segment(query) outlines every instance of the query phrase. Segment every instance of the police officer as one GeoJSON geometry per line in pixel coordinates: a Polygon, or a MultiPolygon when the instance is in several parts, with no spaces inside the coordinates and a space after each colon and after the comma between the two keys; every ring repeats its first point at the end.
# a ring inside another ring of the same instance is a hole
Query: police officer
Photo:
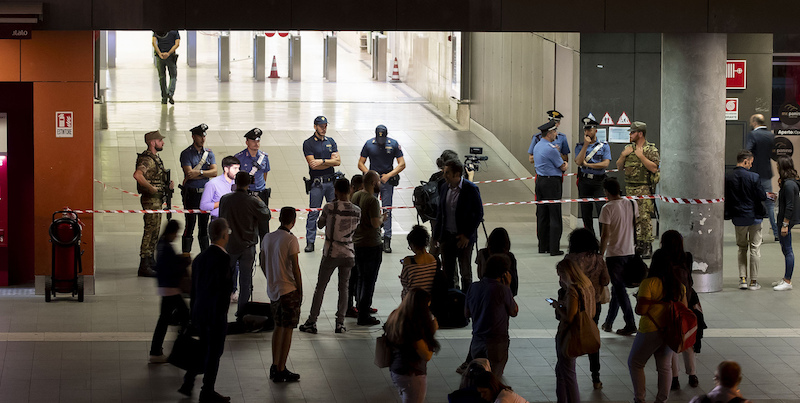
{"type": "MultiPolygon", "coordinates": [[[[570,150],[567,138],[565,134],[558,132],[557,134],[556,141],[552,143],[557,146],[557,148],[561,155],[561,157],[564,161],[568,161],[568,155],[570,150]]],[[[535,146],[539,143],[543,136],[541,133],[536,133],[533,137],[528,150],[529,157],[529,161],[531,164],[535,164],[534,153],[535,146]]],[[[555,122],[555,129],[557,130],[564,115],[554,109],[546,112],[549,120],[555,122]]]]}
{"type": "MultiPolygon", "coordinates": [[[[375,130],[376,136],[365,143],[362,149],[358,163],[358,169],[365,174],[370,170],[376,171],[380,176],[381,187],[380,196],[383,207],[392,207],[393,190],[399,181],[399,173],[403,171],[406,166],[401,148],[397,141],[388,137],[388,129],[383,125],[378,125],[375,130]],[[368,170],[365,164],[368,157],[370,161],[370,166],[368,170]],[[392,166],[397,158],[397,167],[392,166]]],[[[383,251],[391,254],[392,216],[391,208],[389,209],[387,218],[383,225],[383,251]]]]}
{"type": "MultiPolygon", "coordinates": [[[[541,132],[541,140],[534,149],[534,155],[536,174],[535,194],[537,200],[559,200],[562,194],[562,185],[563,173],[568,169],[568,162],[563,160],[558,147],[555,143],[557,139],[557,125],[553,119],[538,128],[541,132]]],[[[565,252],[560,250],[560,241],[562,230],[561,203],[537,204],[537,233],[539,253],[548,253],[552,256],[561,255],[565,252]]]]}
{"type": "MultiPolygon", "coordinates": [[[[303,142],[303,152],[309,167],[310,181],[310,208],[321,208],[323,195],[327,203],[335,200],[334,183],[335,175],[333,166],[339,166],[341,162],[336,142],[331,138],[326,136],[328,122],[325,116],[317,116],[314,121],[314,134],[303,142]]],[[[313,252],[319,211],[311,211],[308,215],[306,226],[306,239],[307,243],[304,252],[313,252]]]]}
{"type": "MultiPolygon", "coordinates": [[[[260,149],[260,138],[263,132],[258,128],[253,128],[244,135],[246,142],[246,149],[234,155],[240,162],[240,171],[248,172],[251,176],[253,181],[249,187],[249,191],[259,197],[268,207],[269,191],[266,187],[266,182],[270,167],[268,154],[260,149]]],[[[261,234],[262,237],[266,234],[261,234]]]]}
{"type": "MultiPolygon", "coordinates": [[[[634,121],[629,128],[630,144],[626,145],[616,163],[618,169],[624,170],[626,186],[626,195],[631,196],[640,196],[653,194],[660,177],[659,169],[660,159],[659,152],[654,143],[646,142],[646,133],[647,127],[644,122],[634,121]]],[[[644,258],[652,258],[652,243],[654,239],[651,216],[655,208],[654,201],[650,199],[637,199],[639,215],[637,219],[635,232],[636,240],[636,251],[644,258]]]]}
{"type": "MultiPolygon", "coordinates": [[[[605,197],[602,183],[606,176],[606,169],[610,162],[611,154],[609,145],[605,142],[598,142],[597,137],[597,128],[599,124],[591,114],[583,119],[584,133],[583,141],[577,144],[575,150],[575,163],[578,168],[578,175],[577,186],[580,198],[586,198],[605,197]]],[[[593,216],[595,207],[599,215],[603,202],[580,202],[580,208],[584,226],[594,233],[593,216]]]]}
{"type": "MultiPolygon", "coordinates": [[[[203,123],[191,129],[193,144],[181,152],[180,161],[184,174],[184,180],[181,186],[184,205],[185,209],[199,209],[204,188],[209,179],[217,176],[217,167],[213,150],[204,147],[208,126],[203,123]]],[[[205,250],[209,246],[208,229],[209,214],[186,213],[185,217],[186,223],[182,239],[182,253],[190,253],[192,245],[195,223],[199,220],[198,239],[201,251],[205,250]]]]}
{"type": "MultiPolygon", "coordinates": [[[[136,169],[133,176],[137,183],[137,190],[141,195],[140,201],[143,209],[161,209],[165,192],[173,189],[174,185],[172,181],[167,184],[167,172],[162,161],[157,153],[163,150],[164,138],[159,131],[153,131],[145,134],[144,139],[148,149],[137,156],[136,169]]],[[[152,268],[156,265],[153,256],[160,229],[161,213],[143,214],[144,228],[140,251],[140,265],[138,271],[138,276],[155,277],[156,273],[152,268]]]]}

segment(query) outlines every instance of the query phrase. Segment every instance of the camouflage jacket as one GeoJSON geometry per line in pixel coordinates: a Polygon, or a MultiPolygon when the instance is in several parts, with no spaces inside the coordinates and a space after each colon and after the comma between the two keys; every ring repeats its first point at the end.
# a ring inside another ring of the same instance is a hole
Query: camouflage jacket
{"type": "MultiPolygon", "coordinates": [[[[152,153],[148,150],[146,150],[137,156],[136,169],[143,166],[145,167],[144,177],[150,184],[158,189],[161,193],[165,187],[166,179],[166,171],[162,161],[159,156],[152,153]]],[[[143,195],[156,196],[149,194],[147,189],[137,183],[137,191],[143,195]]]]}
{"type": "MultiPolygon", "coordinates": [[[[659,181],[660,177],[659,172],[653,173],[646,168],[635,152],[631,152],[626,158],[623,166],[625,177],[626,185],[631,186],[642,186],[647,185],[652,187],[659,181]]],[[[643,153],[646,158],[660,166],[660,157],[659,152],[654,143],[646,142],[643,148],[643,153]]],[[[635,144],[629,144],[625,148],[633,147],[635,148],[635,144]]]]}

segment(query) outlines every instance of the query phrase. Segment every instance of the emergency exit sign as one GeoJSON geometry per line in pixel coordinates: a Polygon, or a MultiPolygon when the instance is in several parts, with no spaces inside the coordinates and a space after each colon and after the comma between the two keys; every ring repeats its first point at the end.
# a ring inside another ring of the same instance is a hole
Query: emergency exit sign
{"type": "Polygon", "coordinates": [[[73,136],[74,123],[73,116],[73,112],[56,112],[56,138],[72,138],[73,136]]]}
{"type": "Polygon", "coordinates": [[[746,89],[746,60],[727,60],[726,67],[726,89],[746,89]]]}

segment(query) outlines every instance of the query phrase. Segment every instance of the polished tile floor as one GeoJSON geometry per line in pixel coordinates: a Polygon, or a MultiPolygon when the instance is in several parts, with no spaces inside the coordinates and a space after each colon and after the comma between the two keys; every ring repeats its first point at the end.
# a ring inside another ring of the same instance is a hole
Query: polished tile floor
{"type": "MultiPolygon", "coordinates": [[[[219,159],[244,149],[243,134],[254,126],[263,129],[262,147],[270,156],[272,168],[268,181],[273,190],[272,207],[308,205],[301,178],[308,172],[299,146],[312,132],[312,119],[321,113],[330,119],[329,134],[337,140],[343,158],[342,172],[354,175],[360,147],[382,123],[403,146],[408,166],[399,186],[413,186],[435,171],[434,158],[446,147],[465,154],[469,146],[485,146],[478,138],[439,113],[404,84],[372,83],[365,55],[339,41],[339,82],[330,84],[321,79],[321,33],[303,33],[303,74],[301,82],[289,82],[286,78],[254,83],[247,59],[232,63],[230,83],[217,83],[213,32],[198,36],[198,68],[189,68],[180,62],[175,106],[161,106],[155,71],[149,63],[149,33],[121,32],[118,37],[120,53],[117,68],[108,71],[107,102],[96,108],[95,177],[111,186],[136,190],[132,176],[136,152],[143,150],[143,133],[158,128],[167,138],[162,156],[168,168],[179,171],[177,156],[191,142],[188,129],[204,121],[210,128],[207,142],[219,159]]],[[[148,365],[148,348],[159,305],[154,280],[136,277],[142,218],[138,214],[96,216],[96,294],[82,303],[61,299],[46,305],[42,297],[14,289],[0,296],[0,402],[47,401],[78,402],[165,402],[188,401],[176,392],[183,372],[169,365],[148,365]]],[[[328,286],[317,336],[295,332],[288,366],[303,376],[299,383],[275,385],[268,381],[266,371],[271,362],[270,333],[229,336],[221,365],[217,389],[235,402],[356,402],[399,401],[387,370],[380,370],[371,363],[378,328],[359,327],[349,318],[347,334],[333,334],[335,286],[328,286]]],[[[800,400],[800,302],[792,292],[736,290],[736,252],[732,227],[726,226],[724,291],[701,296],[709,328],[696,366],[701,386],[693,390],[681,374],[682,390],[671,393],[671,400],[684,401],[713,387],[713,370],[722,359],[738,360],[744,368],[743,394],[752,400],[800,400]]],[[[535,208],[528,206],[486,207],[487,231],[502,225],[509,230],[520,269],[519,316],[511,320],[511,346],[505,381],[529,401],[555,401],[554,344],[556,321],[544,298],[556,294],[557,280],[554,269],[557,258],[535,254],[535,208]]],[[[631,401],[632,393],[626,362],[632,339],[604,333],[601,353],[603,390],[592,391],[586,358],[577,360],[583,401],[631,401]]],[[[460,381],[454,370],[468,351],[470,329],[438,331],[442,349],[429,364],[427,401],[443,402],[460,381]]],[[[406,253],[404,235],[416,221],[413,210],[400,210],[395,214],[395,253],[384,255],[374,304],[382,321],[399,304],[399,261],[406,253]]],[[[534,197],[522,181],[480,185],[484,202],[528,201],[534,197]]],[[[782,257],[778,244],[768,240],[762,248],[761,281],[767,284],[782,275],[782,257]]],[[[136,197],[95,185],[95,208],[139,208],[136,197]]],[[[321,252],[300,255],[305,288],[302,320],[307,316],[321,252]]],[[[488,147],[489,162],[478,174],[476,180],[514,177],[488,147]]],[[[266,301],[265,278],[255,275],[255,300],[266,301]]],[[[651,361],[648,371],[648,399],[655,397],[655,370],[651,361]]],[[[411,191],[397,190],[395,205],[411,205],[411,191]]],[[[164,347],[169,350],[175,332],[172,328],[164,347]]],[[[278,55],[285,54],[278,43],[272,43],[278,55]]]]}

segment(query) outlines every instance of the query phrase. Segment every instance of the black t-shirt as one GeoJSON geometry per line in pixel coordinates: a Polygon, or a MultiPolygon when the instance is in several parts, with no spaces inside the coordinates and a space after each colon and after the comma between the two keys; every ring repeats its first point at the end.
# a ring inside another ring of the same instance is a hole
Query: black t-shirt
{"type": "Polygon", "coordinates": [[[424,337],[422,329],[408,329],[404,337],[406,342],[401,345],[393,345],[393,353],[392,362],[390,366],[390,371],[400,375],[426,375],[427,371],[427,361],[418,355],[415,346],[416,342],[424,337]]]}
{"type": "Polygon", "coordinates": [[[180,36],[177,30],[173,30],[171,31],[166,31],[166,33],[160,32],[154,32],[153,37],[157,39],[157,46],[161,52],[168,52],[175,44],[176,40],[180,39],[180,36]],[[163,34],[163,36],[159,35],[163,34]]]}

